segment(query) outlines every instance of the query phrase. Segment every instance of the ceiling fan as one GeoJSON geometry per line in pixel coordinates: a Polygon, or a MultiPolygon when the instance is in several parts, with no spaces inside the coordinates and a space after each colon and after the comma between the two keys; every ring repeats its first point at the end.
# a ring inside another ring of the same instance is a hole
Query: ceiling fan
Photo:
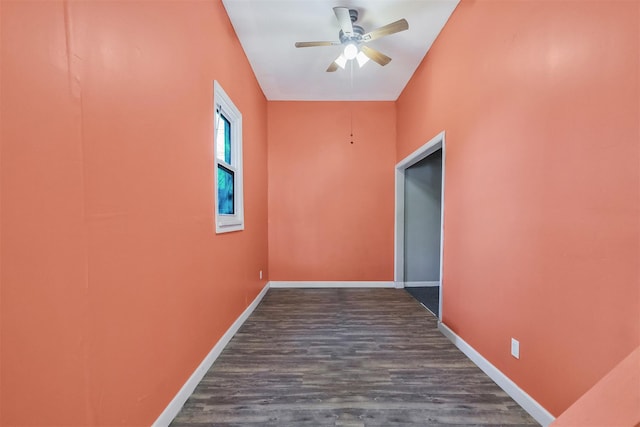
{"type": "Polygon", "coordinates": [[[362,27],[354,24],[358,18],[358,11],[354,9],[350,9],[346,7],[334,7],[333,9],[341,29],[339,32],[339,41],[327,41],[295,42],[295,48],[326,46],[343,45],[344,49],[340,56],[333,61],[326,71],[329,72],[334,72],[339,68],[344,69],[347,61],[356,59],[360,67],[361,67],[370,59],[382,66],[388,65],[392,58],[364,44],[377,39],[409,29],[408,23],[404,18],[366,33],[362,27]]]}

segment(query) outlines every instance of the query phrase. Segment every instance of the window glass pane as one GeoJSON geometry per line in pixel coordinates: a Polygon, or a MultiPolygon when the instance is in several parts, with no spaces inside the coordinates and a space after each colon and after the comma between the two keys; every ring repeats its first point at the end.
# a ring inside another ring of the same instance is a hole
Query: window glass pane
{"type": "Polygon", "coordinates": [[[221,165],[218,165],[218,214],[234,214],[234,173],[228,169],[221,165]]]}
{"type": "Polygon", "coordinates": [[[231,125],[229,121],[223,116],[223,120],[225,124],[225,140],[224,138],[225,144],[225,154],[224,152],[225,159],[224,159],[227,164],[231,165],[231,125]]]}
{"type": "Polygon", "coordinates": [[[216,140],[216,155],[218,159],[230,164],[231,164],[231,125],[228,119],[223,115],[216,111],[216,124],[217,129],[216,140]]]}

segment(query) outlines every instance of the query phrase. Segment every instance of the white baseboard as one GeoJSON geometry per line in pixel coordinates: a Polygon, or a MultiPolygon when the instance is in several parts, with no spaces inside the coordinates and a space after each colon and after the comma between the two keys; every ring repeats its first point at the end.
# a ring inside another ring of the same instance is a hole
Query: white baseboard
{"type": "Polygon", "coordinates": [[[184,404],[194,391],[196,387],[219,356],[225,347],[242,325],[252,313],[259,304],[270,287],[268,282],[253,301],[236,320],[218,341],[182,387],[169,404],[152,425],[152,427],[165,427],[169,425],[181,410],[184,404]]]}
{"type": "Polygon", "coordinates": [[[395,283],[391,281],[321,281],[269,281],[270,288],[395,288],[395,283]]]}
{"type": "Polygon", "coordinates": [[[486,374],[525,410],[538,422],[545,427],[555,421],[555,417],[551,414],[541,405],[486,359],[477,351],[456,334],[442,322],[438,322],[438,329],[459,349],[486,374]]]}
{"type": "Polygon", "coordinates": [[[436,287],[440,286],[440,282],[438,281],[411,281],[409,282],[404,282],[404,287],[436,287]]]}

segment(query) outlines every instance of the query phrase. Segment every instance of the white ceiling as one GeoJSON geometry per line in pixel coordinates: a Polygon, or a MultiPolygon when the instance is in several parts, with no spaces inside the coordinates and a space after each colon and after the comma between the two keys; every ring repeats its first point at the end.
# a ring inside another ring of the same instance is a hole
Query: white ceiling
{"type": "Polygon", "coordinates": [[[224,6],[267,100],[396,100],[431,46],[460,0],[223,0],[224,6]],[[339,26],[332,8],[338,6],[359,10],[358,25],[362,26],[366,32],[403,18],[409,22],[409,30],[369,42],[368,45],[391,57],[392,61],[384,67],[370,61],[361,69],[355,61],[350,61],[353,65],[332,73],[325,72],[327,68],[338,56],[342,50],[341,46],[295,48],[294,43],[298,41],[338,41],[339,26]]]}

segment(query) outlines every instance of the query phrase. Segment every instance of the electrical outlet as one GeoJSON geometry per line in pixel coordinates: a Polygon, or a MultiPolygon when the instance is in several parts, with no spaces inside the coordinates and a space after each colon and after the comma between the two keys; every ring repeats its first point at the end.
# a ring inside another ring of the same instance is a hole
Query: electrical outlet
{"type": "Polygon", "coordinates": [[[514,358],[519,359],[519,341],[513,338],[511,340],[511,354],[514,358]]]}
{"type": "Polygon", "coordinates": [[[259,278],[262,279],[263,277],[263,273],[261,269],[259,272],[259,278]]]}

